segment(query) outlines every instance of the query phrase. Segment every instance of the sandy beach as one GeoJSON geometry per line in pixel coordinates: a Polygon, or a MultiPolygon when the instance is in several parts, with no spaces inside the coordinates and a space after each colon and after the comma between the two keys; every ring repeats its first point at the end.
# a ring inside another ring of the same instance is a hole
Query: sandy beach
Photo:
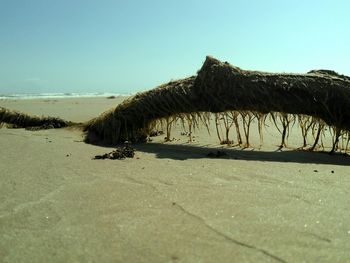
{"type": "MultiPolygon", "coordinates": [[[[134,159],[116,160],[92,160],[95,155],[112,151],[114,147],[103,147],[84,143],[82,131],[70,128],[34,131],[0,128],[0,262],[193,262],[350,262],[350,157],[339,154],[330,155],[318,152],[304,152],[295,150],[302,143],[296,127],[287,143],[293,148],[276,151],[281,136],[274,127],[264,130],[264,146],[259,150],[259,136],[256,129],[252,129],[251,140],[254,148],[245,149],[219,145],[212,126],[210,136],[205,128],[195,130],[195,141],[188,144],[188,137],[180,133],[184,130],[179,123],[171,134],[176,140],[164,143],[164,135],[154,137],[152,142],[134,145],[136,151],[134,159]],[[208,152],[224,151],[227,155],[222,158],[208,158],[208,152]]],[[[115,99],[97,98],[45,99],[35,100],[1,100],[0,106],[32,114],[55,116],[76,122],[84,122],[121,102],[125,98],[119,97],[115,99]]]]}

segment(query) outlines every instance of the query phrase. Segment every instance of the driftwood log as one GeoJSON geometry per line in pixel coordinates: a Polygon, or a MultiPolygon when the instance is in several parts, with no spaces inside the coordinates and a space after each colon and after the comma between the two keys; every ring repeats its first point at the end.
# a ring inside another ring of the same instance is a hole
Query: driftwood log
{"type": "Polygon", "coordinates": [[[167,83],[152,90],[135,95],[113,109],[88,122],[85,127],[87,141],[97,139],[113,145],[127,140],[133,142],[142,141],[148,136],[155,120],[188,113],[212,112],[216,113],[231,110],[251,111],[265,114],[273,112],[308,115],[322,120],[337,131],[339,137],[340,131],[350,131],[350,78],[328,70],[314,70],[304,74],[278,74],[243,70],[225,62],[221,62],[211,57],[207,57],[202,67],[195,76],[167,83]]]}

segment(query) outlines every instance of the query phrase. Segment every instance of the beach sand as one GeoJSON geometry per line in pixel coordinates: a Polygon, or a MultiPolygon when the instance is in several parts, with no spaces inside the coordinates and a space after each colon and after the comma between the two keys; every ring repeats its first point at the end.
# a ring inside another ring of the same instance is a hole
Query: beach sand
{"type": "MultiPolygon", "coordinates": [[[[179,123],[171,135],[178,140],[164,143],[164,135],[154,137],[152,142],[133,146],[137,149],[134,159],[116,160],[91,160],[95,155],[110,152],[113,148],[91,145],[83,142],[83,135],[79,130],[63,129],[32,131],[2,128],[0,134],[0,262],[342,262],[350,262],[350,158],[339,154],[330,156],[324,153],[294,151],[290,149],[276,151],[280,136],[277,130],[271,127],[265,131],[264,145],[262,149],[253,148],[243,149],[218,145],[215,130],[209,135],[205,128],[195,131],[195,142],[187,143],[188,138],[181,134],[182,128],[179,123]],[[207,153],[224,150],[228,156],[221,158],[208,158],[207,153]]],[[[0,101],[0,106],[40,115],[58,116],[71,121],[83,122],[118,104],[123,98],[110,99],[102,98],[71,98],[63,99],[0,101]]],[[[289,139],[289,144],[295,148],[301,145],[301,137],[296,134],[289,139]]],[[[251,135],[253,145],[259,146],[258,134],[255,128],[251,135]]]]}

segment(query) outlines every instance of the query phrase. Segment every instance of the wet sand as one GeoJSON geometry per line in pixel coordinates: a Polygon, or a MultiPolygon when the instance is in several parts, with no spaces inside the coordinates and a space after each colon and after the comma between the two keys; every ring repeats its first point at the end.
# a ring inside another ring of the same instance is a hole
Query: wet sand
{"type": "MultiPolygon", "coordinates": [[[[84,144],[82,134],[79,130],[66,129],[27,131],[23,129],[0,128],[0,262],[350,262],[350,157],[297,151],[289,149],[276,151],[280,136],[276,129],[270,128],[265,131],[264,145],[262,149],[253,148],[243,149],[218,145],[214,130],[209,136],[205,128],[195,131],[195,142],[188,143],[188,137],[181,134],[182,128],[180,123],[172,133],[176,140],[164,144],[164,135],[154,137],[151,143],[134,145],[137,150],[134,159],[116,160],[91,160],[95,155],[110,152],[113,148],[84,144]],[[221,158],[208,158],[207,153],[224,150],[228,156],[221,158]]],[[[120,102],[123,98],[111,99],[99,98],[0,101],[0,106],[40,115],[58,116],[68,120],[81,122],[86,121],[120,102]]],[[[301,138],[296,134],[289,139],[289,145],[300,146],[301,138]]],[[[255,128],[252,132],[252,145],[259,146],[259,137],[255,128]]]]}

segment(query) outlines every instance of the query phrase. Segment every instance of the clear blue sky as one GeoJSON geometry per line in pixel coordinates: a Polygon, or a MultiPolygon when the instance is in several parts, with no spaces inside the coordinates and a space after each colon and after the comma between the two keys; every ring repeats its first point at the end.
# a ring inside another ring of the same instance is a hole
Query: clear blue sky
{"type": "Polygon", "coordinates": [[[171,79],[181,78],[195,74],[208,54],[245,69],[286,72],[305,72],[311,69],[328,68],[350,76],[350,1],[346,0],[249,0],[214,1],[198,0],[123,0],[0,0],[0,93],[55,92],[134,92],[152,88],[171,79]]]}

